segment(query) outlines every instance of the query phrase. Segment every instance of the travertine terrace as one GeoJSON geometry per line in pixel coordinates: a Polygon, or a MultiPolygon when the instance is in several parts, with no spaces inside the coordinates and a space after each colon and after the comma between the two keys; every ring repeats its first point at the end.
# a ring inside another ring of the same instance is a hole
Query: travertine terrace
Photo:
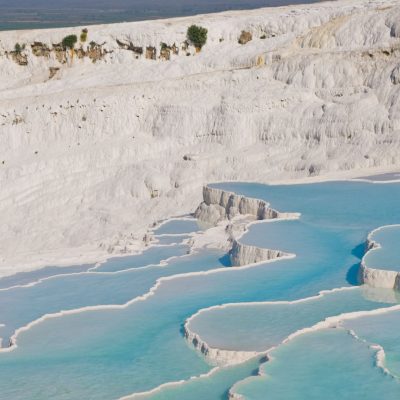
{"type": "Polygon", "coordinates": [[[356,174],[360,171],[394,169],[400,165],[400,63],[400,2],[395,0],[343,0],[310,5],[243,11],[165,20],[88,27],[87,42],[77,45],[75,52],[63,52],[58,45],[64,36],[73,33],[78,35],[84,27],[36,31],[17,31],[0,33],[0,255],[0,275],[7,275],[19,268],[29,268],[54,262],[66,264],[141,248],[147,227],[156,220],[193,211],[200,201],[202,184],[221,180],[249,180],[266,181],[356,174]],[[194,23],[208,28],[208,42],[199,53],[185,42],[187,27],[194,23]],[[242,31],[251,33],[251,40],[243,44],[237,43],[242,31]],[[26,46],[20,55],[13,53],[16,42],[26,46]]]}

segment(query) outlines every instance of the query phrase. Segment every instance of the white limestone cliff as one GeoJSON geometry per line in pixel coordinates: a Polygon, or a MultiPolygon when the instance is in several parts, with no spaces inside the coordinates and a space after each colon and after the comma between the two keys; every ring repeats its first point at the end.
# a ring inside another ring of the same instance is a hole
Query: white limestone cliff
{"type": "Polygon", "coordinates": [[[215,225],[222,220],[227,219],[231,219],[239,214],[244,215],[251,215],[260,220],[286,217],[288,213],[281,213],[269,207],[269,203],[258,199],[250,198],[216,188],[212,188],[208,186],[203,186],[203,201],[196,210],[193,215],[201,221],[215,225]]]}
{"type": "MultiPolygon", "coordinates": [[[[282,251],[257,247],[241,243],[235,239],[234,231],[237,231],[236,227],[237,223],[234,217],[241,216],[245,216],[259,220],[276,219],[294,219],[299,218],[300,213],[290,213],[280,212],[270,207],[269,203],[265,201],[236,194],[235,193],[208,186],[203,186],[203,201],[195,211],[194,216],[204,223],[216,225],[222,221],[227,220],[233,220],[233,223],[228,224],[226,228],[231,246],[229,250],[230,259],[232,266],[243,266],[270,260],[281,257],[290,257],[294,255],[282,251]]],[[[242,229],[240,236],[245,232],[242,229]]]]}
{"type": "MultiPolygon", "coordinates": [[[[80,34],[81,28],[0,32],[0,276],[45,264],[93,261],[110,253],[133,251],[143,246],[143,236],[151,222],[192,211],[200,203],[201,187],[208,182],[227,180],[270,181],[317,177],[354,176],[362,172],[394,169],[400,166],[400,103],[399,98],[400,0],[340,0],[332,2],[247,11],[239,11],[166,20],[90,26],[87,40],[73,57],[67,51],[64,60],[54,51],[36,50],[31,46],[37,41],[50,48],[68,34],[80,34]],[[195,23],[208,28],[208,42],[197,55],[192,45],[183,50],[187,26],[195,23]],[[26,66],[18,64],[11,54],[17,42],[25,45],[26,66]],[[169,62],[160,57],[160,42],[179,47],[179,54],[171,53],[169,62]],[[244,45],[237,43],[242,30],[251,31],[253,39],[244,45]],[[156,48],[156,59],[146,59],[147,46],[156,48]],[[134,47],[143,47],[143,54],[136,54],[134,47]]],[[[216,206],[202,211],[216,221],[224,211],[216,206]]],[[[253,210],[256,204],[243,205],[253,210]]]]}
{"type": "Polygon", "coordinates": [[[371,268],[362,263],[360,267],[360,271],[359,276],[360,283],[366,284],[372,287],[377,288],[383,288],[400,289],[400,273],[395,271],[371,268]]]}
{"type": "Polygon", "coordinates": [[[400,289],[400,271],[395,271],[389,269],[391,268],[386,269],[383,267],[375,268],[368,264],[366,257],[369,252],[380,248],[380,244],[373,239],[374,232],[381,229],[385,229],[385,227],[381,227],[369,233],[367,240],[367,251],[362,259],[359,268],[358,275],[359,283],[367,285],[374,288],[379,288],[400,289]]]}
{"type": "Polygon", "coordinates": [[[206,342],[202,340],[200,336],[194,332],[190,331],[190,319],[184,324],[184,334],[186,339],[194,348],[200,352],[211,365],[221,366],[225,366],[239,364],[248,360],[256,356],[259,352],[251,351],[243,351],[227,350],[215,348],[210,347],[206,342]]]}
{"type": "Polygon", "coordinates": [[[277,250],[262,248],[257,247],[240,243],[236,239],[233,243],[232,248],[229,253],[232,266],[242,266],[261,262],[278,258],[285,257],[292,257],[293,255],[277,250]]]}

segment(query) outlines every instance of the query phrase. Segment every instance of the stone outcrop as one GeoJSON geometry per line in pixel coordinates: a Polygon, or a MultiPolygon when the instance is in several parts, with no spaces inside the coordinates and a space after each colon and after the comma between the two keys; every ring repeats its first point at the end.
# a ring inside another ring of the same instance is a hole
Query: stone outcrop
{"type": "Polygon", "coordinates": [[[246,31],[242,31],[240,36],[238,40],[239,44],[241,44],[243,45],[247,43],[252,40],[252,34],[250,32],[246,31]]]}
{"type": "Polygon", "coordinates": [[[18,65],[23,66],[24,66],[28,65],[28,60],[27,55],[21,52],[12,51],[14,52],[10,52],[12,58],[18,65]]]}
{"type": "MultiPolygon", "coordinates": [[[[134,45],[131,41],[126,41],[115,39],[120,49],[131,51],[136,54],[138,58],[144,54],[146,59],[157,60],[157,50],[155,46],[145,46],[145,52],[142,46],[138,46],[134,45]]],[[[172,46],[162,42],[160,43],[159,58],[161,60],[169,61],[172,54],[177,55],[179,54],[179,49],[175,42],[172,46]]]]}
{"type": "Polygon", "coordinates": [[[188,319],[184,326],[184,334],[187,341],[207,359],[210,364],[221,366],[225,366],[239,364],[244,362],[252,358],[258,354],[257,352],[253,351],[240,351],[226,350],[209,347],[207,343],[202,340],[200,336],[190,330],[190,319],[188,319]]]}
{"type": "Polygon", "coordinates": [[[66,51],[63,47],[61,43],[57,43],[52,45],[52,50],[54,53],[56,58],[59,63],[64,64],[67,62],[67,58],[66,51]]]}
{"type": "MultiPolygon", "coordinates": [[[[239,214],[244,215],[250,215],[260,220],[279,218],[296,218],[300,215],[297,213],[281,213],[269,207],[269,203],[262,200],[247,197],[219,189],[203,186],[203,201],[196,210],[194,216],[205,223],[216,224],[220,221],[227,219],[231,219],[239,214]]],[[[230,233],[232,243],[232,247],[229,253],[232,266],[242,266],[265,261],[285,256],[292,256],[291,254],[276,250],[267,249],[249,245],[242,244],[235,240],[232,233],[230,233]]],[[[229,232],[233,225],[228,225],[226,232],[229,232]]]]}
{"type": "Polygon", "coordinates": [[[250,264],[258,263],[278,258],[285,256],[290,256],[290,254],[278,250],[274,250],[248,245],[242,244],[235,240],[234,239],[232,248],[229,253],[230,258],[232,266],[242,266],[250,264]]]}
{"type": "Polygon", "coordinates": [[[212,224],[216,224],[220,221],[226,219],[231,219],[239,214],[246,215],[252,215],[257,219],[261,220],[279,218],[290,218],[297,217],[299,214],[291,213],[281,213],[269,207],[269,203],[258,199],[249,198],[219,189],[203,186],[203,201],[195,211],[195,217],[204,222],[212,224]]]}
{"type": "Polygon", "coordinates": [[[168,47],[164,47],[160,49],[160,54],[159,58],[163,60],[168,61],[170,60],[171,52],[169,48],[168,47]]]}
{"type": "Polygon", "coordinates": [[[156,48],[152,46],[147,46],[145,55],[146,59],[155,60],[156,60],[156,48]]]}
{"type": "Polygon", "coordinates": [[[387,269],[379,268],[373,268],[367,265],[366,256],[369,252],[374,250],[380,248],[380,244],[373,240],[372,238],[374,231],[372,231],[367,240],[367,251],[362,260],[361,261],[358,273],[358,279],[361,284],[365,284],[374,288],[386,288],[400,290],[400,272],[387,269]]]}
{"type": "Polygon", "coordinates": [[[400,289],[400,272],[386,270],[380,269],[376,269],[368,267],[363,263],[361,263],[359,271],[359,279],[360,283],[366,284],[372,287],[377,288],[381,288],[400,289]]]}
{"type": "Polygon", "coordinates": [[[400,84],[400,65],[399,65],[395,67],[391,73],[390,79],[391,77],[391,82],[395,85],[400,84]]]}
{"type": "Polygon", "coordinates": [[[49,57],[51,52],[51,49],[45,44],[41,42],[36,41],[31,44],[32,54],[38,57],[49,57]]]}
{"type": "Polygon", "coordinates": [[[60,69],[59,67],[50,67],[49,70],[49,79],[52,79],[57,73],[60,69]]]}
{"type": "Polygon", "coordinates": [[[143,53],[143,47],[139,46],[135,46],[130,40],[129,43],[126,43],[117,39],[116,40],[116,41],[119,47],[122,49],[128,50],[133,52],[137,54],[138,55],[142,55],[143,53]]]}
{"type": "Polygon", "coordinates": [[[163,42],[161,42],[160,45],[160,52],[159,59],[163,60],[168,61],[171,59],[171,55],[179,55],[179,49],[176,45],[175,43],[171,46],[163,42]]]}
{"type": "MultiPolygon", "coordinates": [[[[102,44],[99,44],[92,41],[85,49],[82,45],[78,48],[68,50],[64,49],[61,43],[54,43],[50,46],[42,42],[36,41],[30,45],[31,51],[33,56],[38,57],[50,58],[53,53],[55,58],[60,64],[66,64],[69,58],[75,56],[79,59],[88,58],[95,62],[103,58],[106,54],[112,52],[105,49],[102,44]]],[[[28,65],[28,56],[26,52],[27,51],[19,52],[14,51],[9,53],[12,57],[14,61],[20,65],[28,65]]],[[[49,67],[51,76],[53,67],[49,67]]]]}
{"type": "Polygon", "coordinates": [[[91,41],[90,46],[84,54],[86,56],[94,63],[100,60],[107,54],[111,52],[104,49],[102,44],[94,43],[96,42],[92,42],[91,41]]]}

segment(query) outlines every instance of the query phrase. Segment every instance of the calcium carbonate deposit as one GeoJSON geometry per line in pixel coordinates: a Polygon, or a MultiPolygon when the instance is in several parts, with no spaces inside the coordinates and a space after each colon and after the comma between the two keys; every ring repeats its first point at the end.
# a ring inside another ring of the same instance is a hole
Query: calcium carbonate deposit
{"type": "Polygon", "coordinates": [[[218,180],[256,180],[262,182],[306,177],[355,176],[369,168],[392,169],[399,165],[399,89],[400,3],[395,0],[345,0],[318,4],[234,12],[175,19],[88,27],[86,42],[77,44],[75,54],[63,50],[59,43],[68,34],[79,34],[84,27],[43,30],[0,32],[0,179],[1,185],[0,210],[0,273],[4,275],[45,264],[69,264],[141,248],[147,227],[156,220],[193,211],[200,201],[202,184],[218,180]],[[208,41],[199,54],[186,40],[186,29],[194,23],[208,28],[208,41]],[[245,44],[238,44],[242,31],[250,33],[252,39],[245,44]],[[15,54],[15,43],[25,46],[21,53],[15,54]]]}
{"type": "Polygon", "coordinates": [[[164,20],[58,29],[0,32],[0,399],[15,400],[134,400],[289,400],[339,400],[399,400],[400,350],[398,337],[400,316],[400,174],[400,0],[341,0],[316,4],[222,13],[164,20]],[[208,43],[197,49],[187,38],[187,28],[194,23],[208,29],[208,43]],[[62,44],[65,36],[78,35],[74,50],[62,44]]]}

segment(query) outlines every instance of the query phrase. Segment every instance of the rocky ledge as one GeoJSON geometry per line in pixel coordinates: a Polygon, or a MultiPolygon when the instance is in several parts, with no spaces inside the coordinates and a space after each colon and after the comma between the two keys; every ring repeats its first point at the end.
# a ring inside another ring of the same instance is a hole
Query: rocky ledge
{"type": "Polygon", "coordinates": [[[243,215],[251,215],[260,220],[280,218],[297,218],[299,214],[295,213],[282,213],[270,207],[269,203],[258,199],[250,198],[227,191],[207,186],[203,186],[203,201],[199,206],[195,212],[195,217],[204,222],[215,225],[219,222],[225,219],[231,219],[240,214],[243,215]]]}
{"type": "Polygon", "coordinates": [[[367,246],[367,250],[360,264],[358,276],[360,284],[365,284],[375,288],[387,288],[399,290],[400,288],[400,272],[388,269],[382,267],[378,268],[369,266],[366,260],[367,256],[371,251],[375,251],[381,248],[381,244],[374,240],[374,234],[378,231],[388,227],[381,227],[377,229],[372,231],[368,236],[366,246],[367,246]]]}

